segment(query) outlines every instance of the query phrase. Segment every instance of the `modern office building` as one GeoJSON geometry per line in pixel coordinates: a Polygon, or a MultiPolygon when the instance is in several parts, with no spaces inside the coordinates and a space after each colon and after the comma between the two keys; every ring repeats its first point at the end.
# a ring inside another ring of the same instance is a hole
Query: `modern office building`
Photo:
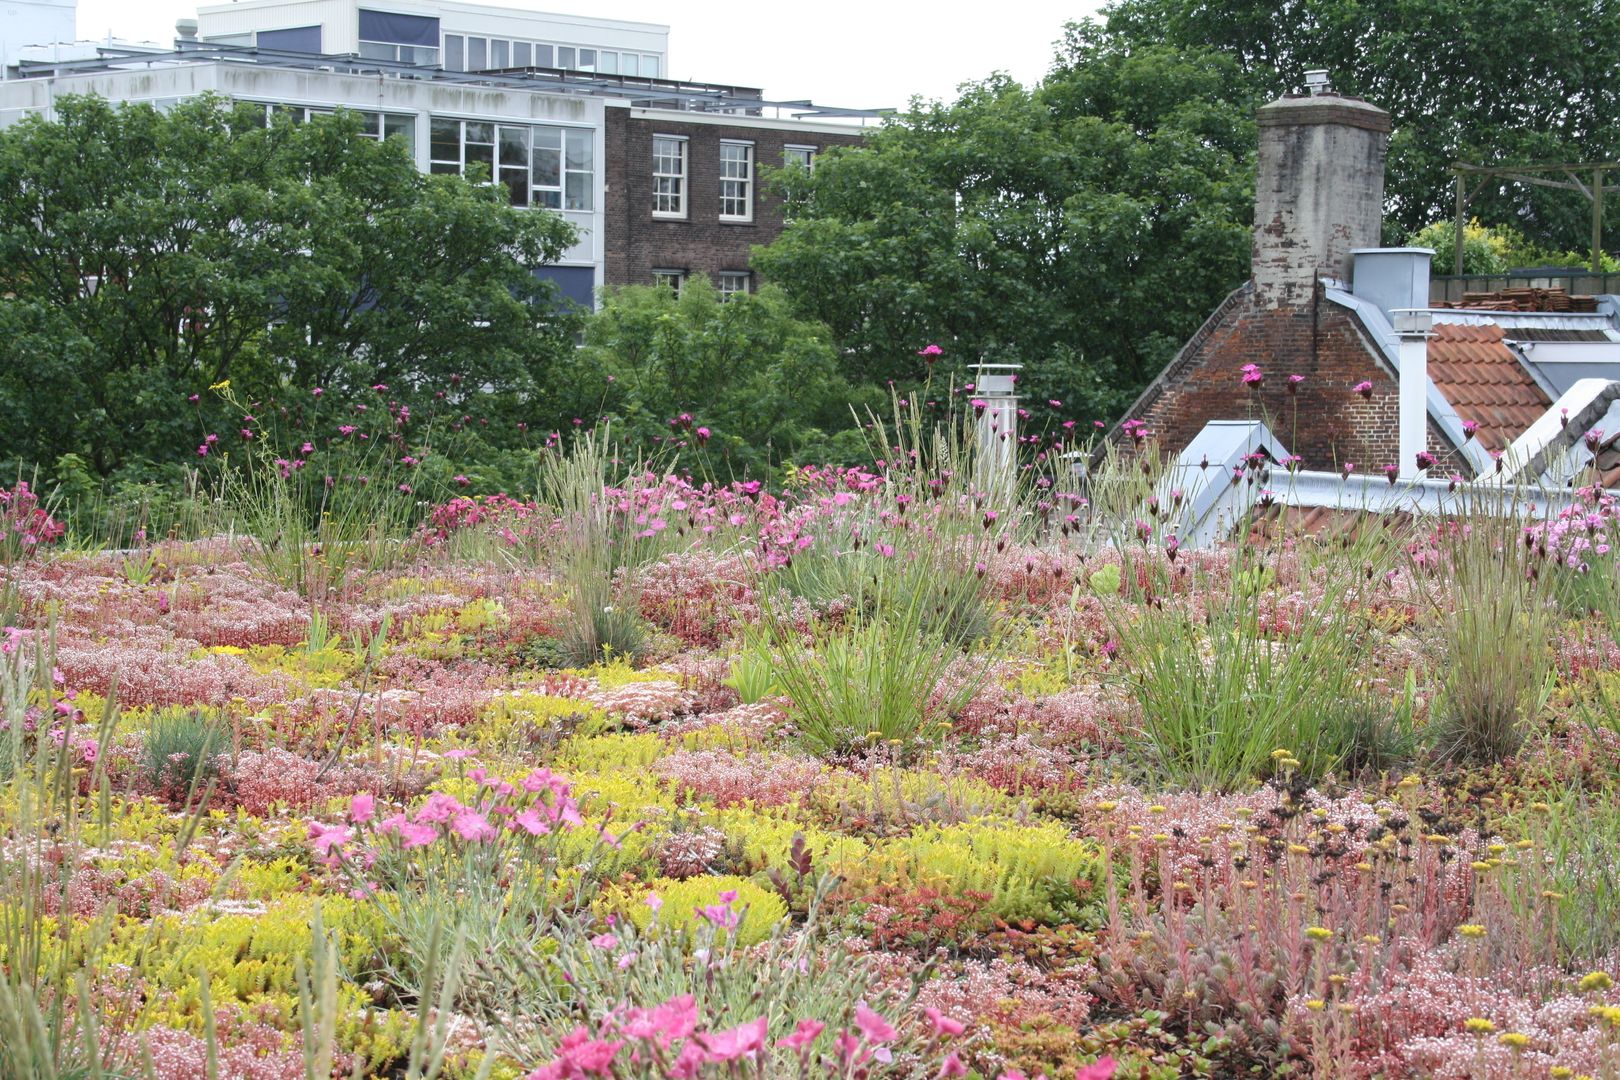
{"type": "MultiPolygon", "coordinates": [[[[514,205],[558,212],[578,228],[580,240],[556,266],[540,268],[571,300],[588,305],[603,284],[682,283],[690,274],[707,273],[723,293],[753,288],[748,251],[781,231],[781,210],[761,186],[764,166],[813,166],[815,155],[830,146],[860,142],[860,123],[880,115],[868,110],[820,108],[807,101],[769,101],[759,89],[669,79],[668,26],[529,11],[449,0],[242,0],[199,8],[197,18],[180,20],[173,46],[91,43],[6,46],[6,80],[0,83],[0,127],[29,114],[50,115],[57,98],[74,93],[162,106],[209,91],[300,119],[341,108],[361,112],[373,137],[404,139],[424,173],[480,173],[507,189],[514,205]]],[[[38,32],[62,29],[59,19],[41,21],[38,32]]]]}

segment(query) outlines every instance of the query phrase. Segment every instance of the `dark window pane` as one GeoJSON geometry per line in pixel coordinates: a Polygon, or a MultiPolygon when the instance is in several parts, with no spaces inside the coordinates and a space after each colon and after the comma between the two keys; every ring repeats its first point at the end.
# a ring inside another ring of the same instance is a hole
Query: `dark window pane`
{"type": "Polygon", "coordinates": [[[448,70],[461,71],[465,69],[465,61],[464,38],[459,35],[445,35],[445,66],[448,70]]]}
{"type": "Polygon", "coordinates": [[[359,42],[359,55],[363,58],[377,60],[396,60],[398,56],[398,45],[369,42],[359,42]]]}
{"type": "Polygon", "coordinates": [[[535,189],[534,194],[534,205],[554,209],[561,209],[561,193],[554,190],[535,189]]]}
{"type": "Polygon", "coordinates": [[[566,207],[571,210],[590,210],[592,206],[591,176],[587,173],[569,173],[566,178],[566,207]]]}
{"type": "Polygon", "coordinates": [[[494,140],[494,124],[487,122],[466,122],[465,127],[465,138],[468,143],[481,143],[492,144],[494,140]]]}
{"type": "Polygon", "coordinates": [[[552,45],[538,43],[535,47],[535,67],[550,68],[554,66],[552,45]]]}
{"type": "Polygon", "coordinates": [[[460,121],[443,119],[435,117],[431,121],[431,132],[430,155],[433,160],[458,161],[460,157],[460,121]]]}
{"type": "Polygon", "coordinates": [[[596,62],[596,54],[595,50],[587,49],[580,49],[578,54],[579,62],[579,67],[584,70],[594,70],[596,62]]]}
{"type": "Polygon", "coordinates": [[[467,71],[477,71],[487,67],[487,40],[479,37],[468,37],[467,42],[467,71]]]}
{"type": "Polygon", "coordinates": [[[572,70],[575,66],[575,50],[571,47],[557,47],[557,67],[566,70],[572,70]]]}
{"type": "Polygon", "coordinates": [[[508,125],[502,125],[499,134],[500,162],[502,167],[526,168],[529,150],[527,129],[508,125]]]}
{"type": "Polygon", "coordinates": [[[510,59],[509,54],[510,42],[504,39],[494,39],[491,43],[491,66],[497,68],[504,68],[510,66],[510,59]]]}
{"type": "Polygon", "coordinates": [[[501,169],[501,182],[507,187],[512,205],[517,206],[528,206],[528,193],[529,185],[527,171],[523,169],[501,169]]]}
{"type": "Polygon", "coordinates": [[[592,132],[583,130],[569,129],[567,133],[567,168],[571,170],[589,170],[592,165],[592,132]]]}
{"type": "Polygon", "coordinates": [[[513,45],[513,65],[517,67],[526,68],[532,65],[532,53],[531,44],[524,42],[518,42],[513,45]]]}
{"type": "Polygon", "coordinates": [[[536,186],[557,187],[561,182],[561,154],[555,150],[536,148],[533,153],[532,162],[533,181],[536,186]]]}
{"type": "Polygon", "coordinates": [[[492,176],[494,164],[493,157],[493,146],[469,144],[465,148],[465,161],[470,171],[473,165],[478,164],[483,166],[483,174],[486,178],[492,176]]]}

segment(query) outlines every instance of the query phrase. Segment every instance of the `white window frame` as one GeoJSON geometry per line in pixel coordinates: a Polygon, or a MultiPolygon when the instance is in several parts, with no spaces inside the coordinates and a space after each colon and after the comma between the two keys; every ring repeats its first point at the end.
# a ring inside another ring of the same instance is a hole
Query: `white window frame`
{"type": "Polygon", "coordinates": [[[719,176],[720,221],[736,223],[751,223],[754,217],[755,144],[751,141],[722,139],[720,145],[719,176]],[[733,175],[733,167],[739,163],[736,158],[727,158],[728,151],[742,151],[741,175],[733,175]],[[739,203],[743,209],[739,212],[734,209],[739,203]],[[728,207],[734,208],[728,213],[728,207]]]}
{"type": "Polygon", "coordinates": [[[733,296],[750,294],[752,290],[752,274],[748,271],[719,271],[716,276],[716,285],[717,291],[722,301],[729,301],[733,296]]]}
{"type": "Polygon", "coordinates": [[[684,136],[654,134],[653,139],[652,170],[653,184],[652,217],[662,219],[687,219],[689,212],[689,181],[690,167],[689,138],[684,136]],[[660,141],[675,144],[676,153],[673,158],[667,153],[660,153],[660,141]],[[661,158],[665,162],[674,160],[677,171],[660,171],[661,158]],[[662,190],[666,185],[660,182],[667,182],[668,190],[662,190]]]}
{"type": "Polygon", "coordinates": [[[784,144],[783,149],[783,167],[798,167],[809,173],[814,171],[816,158],[819,152],[819,147],[802,144],[784,144]],[[795,152],[803,154],[803,161],[792,160],[788,155],[795,152]]]}
{"type": "Polygon", "coordinates": [[[665,268],[654,268],[651,272],[654,286],[669,286],[678,297],[681,293],[682,287],[687,276],[687,271],[679,269],[665,268]]]}
{"type": "Polygon", "coordinates": [[[488,124],[493,130],[493,159],[491,182],[511,190],[502,177],[503,172],[514,174],[520,169],[527,180],[525,202],[513,204],[528,208],[590,212],[594,207],[594,133],[593,129],[558,125],[515,124],[440,115],[430,117],[429,168],[430,173],[465,175],[467,163],[467,124],[488,124]],[[431,131],[435,122],[456,123],[458,135],[457,157],[453,158],[435,156],[431,131]],[[524,138],[524,159],[521,165],[512,164],[501,158],[503,129],[522,130],[524,138]],[[556,183],[542,183],[533,165],[541,154],[553,154],[556,159],[556,183]],[[571,205],[568,192],[570,177],[584,177],[575,183],[578,205],[571,205]],[[570,164],[568,152],[571,147],[585,151],[575,157],[583,161],[583,167],[570,164]]]}

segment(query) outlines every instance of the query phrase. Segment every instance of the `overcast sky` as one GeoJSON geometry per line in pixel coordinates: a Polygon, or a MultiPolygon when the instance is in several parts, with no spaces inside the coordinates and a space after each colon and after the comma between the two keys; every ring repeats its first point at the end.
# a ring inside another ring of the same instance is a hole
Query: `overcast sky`
{"type": "MultiPolygon", "coordinates": [[[[989,8],[876,0],[821,0],[813,4],[779,5],[735,0],[688,4],[649,0],[540,0],[493,0],[509,6],[669,24],[672,77],[761,88],[777,99],[810,98],[820,104],[862,108],[903,107],[912,95],[949,99],[960,82],[980,80],[998,69],[1027,84],[1044,76],[1065,23],[1095,12],[1096,0],[1006,0],[989,8]]],[[[170,42],[177,17],[195,15],[195,0],[79,0],[77,33],[85,39],[116,37],[170,42]]]]}

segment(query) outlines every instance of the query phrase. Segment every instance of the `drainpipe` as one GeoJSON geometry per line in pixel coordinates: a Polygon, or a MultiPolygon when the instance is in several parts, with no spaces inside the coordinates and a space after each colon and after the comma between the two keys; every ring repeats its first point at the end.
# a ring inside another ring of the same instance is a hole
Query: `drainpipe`
{"type": "Polygon", "coordinates": [[[1432,315],[1426,310],[1398,309],[1392,312],[1394,328],[1399,337],[1398,410],[1399,437],[1398,476],[1404,480],[1416,480],[1422,475],[1416,459],[1427,448],[1427,340],[1431,337],[1432,315]]]}

